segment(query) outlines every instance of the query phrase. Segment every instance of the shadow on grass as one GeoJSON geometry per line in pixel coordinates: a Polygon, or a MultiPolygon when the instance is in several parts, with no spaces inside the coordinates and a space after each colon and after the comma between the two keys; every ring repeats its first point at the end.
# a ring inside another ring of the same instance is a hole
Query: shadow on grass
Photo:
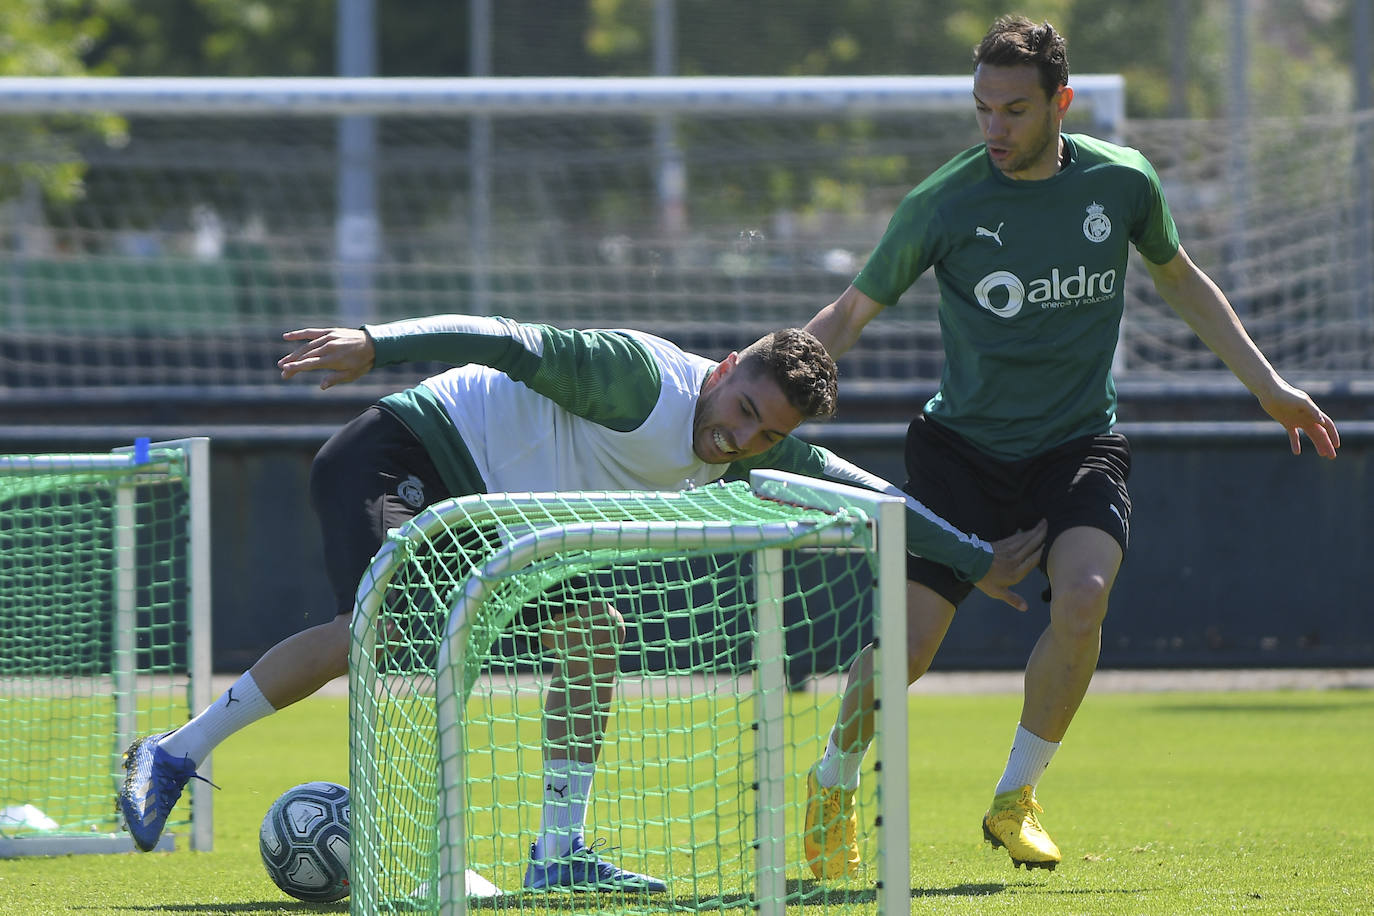
{"type": "Polygon", "coordinates": [[[92,910],[102,912],[156,913],[232,914],[239,913],[277,912],[287,908],[294,913],[308,914],[317,913],[349,913],[349,905],[347,899],[335,903],[321,904],[276,898],[270,901],[243,901],[231,903],[200,903],[114,906],[106,905],[85,907],[74,906],[69,909],[73,912],[92,910]]]}
{"type": "MultiPolygon", "coordinates": [[[[788,881],[789,901],[804,905],[877,903],[878,895],[875,887],[853,888],[837,888],[817,880],[809,879],[788,881]]],[[[1004,891],[1008,886],[1003,883],[966,883],[947,887],[918,887],[910,889],[910,898],[975,897],[989,896],[1004,891]]]]}
{"type": "Polygon", "coordinates": [[[1309,703],[1287,704],[1271,700],[1247,702],[1242,700],[1222,703],[1200,702],[1196,703],[1174,704],[1162,703],[1153,707],[1152,711],[1157,713],[1216,714],[1226,714],[1279,713],[1298,714],[1354,710],[1364,707],[1374,707],[1374,698],[1353,703],[1348,702],[1340,703],[1309,703]]]}
{"type": "Polygon", "coordinates": [[[976,897],[989,896],[1005,891],[1009,885],[1002,883],[988,883],[970,884],[966,883],[946,888],[913,888],[911,892],[911,898],[942,897],[976,897]]]}
{"type": "Polygon", "coordinates": [[[1156,893],[1160,891],[1160,887],[1138,888],[1114,888],[1092,887],[1064,888],[1054,888],[1042,885],[1036,888],[1039,892],[1056,895],[1091,895],[1095,897],[1118,894],[1131,895],[1145,893],[1156,893]]]}
{"type": "MultiPolygon", "coordinates": [[[[589,904],[599,909],[613,908],[617,900],[667,912],[718,912],[735,910],[751,912],[755,909],[754,897],[747,894],[731,894],[713,897],[628,895],[615,893],[526,894],[514,893],[492,898],[471,899],[468,910],[476,912],[528,909],[533,905],[547,912],[585,912],[589,904]]],[[[347,913],[349,909],[347,900],[329,904],[319,904],[275,899],[271,901],[246,901],[231,903],[195,903],[113,907],[107,906],[73,907],[74,912],[89,909],[103,912],[227,914],[288,910],[297,913],[347,913]]],[[[787,881],[788,906],[834,906],[877,903],[878,895],[875,887],[837,887],[812,879],[794,879],[787,881]]],[[[911,888],[910,898],[986,897],[1008,889],[1005,883],[956,884],[946,888],[911,888]]],[[[1065,889],[1056,893],[1079,893],[1065,889]]],[[[1124,890],[1120,893],[1133,893],[1137,891],[1124,890]]]]}
{"type": "MultiPolygon", "coordinates": [[[[757,907],[751,894],[737,893],[714,896],[630,895],[611,892],[558,894],[540,893],[514,893],[492,898],[472,899],[468,903],[471,912],[494,912],[513,909],[529,909],[532,905],[546,912],[586,912],[589,907],[614,913],[616,902],[633,903],[640,910],[672,912],[723,912],[736,911],[752,913],[757,907]]],[[[878,897],[876,887],[836,887],[827,883],[809,879],[789,879],[785,885],[788,907],[828,907],[877,903],[878,897]]],[[[1006,889],[1005,883],[963,884],[945,888],[913,888],[910,897],[982,897],[998,893],[1006,889]]]]}

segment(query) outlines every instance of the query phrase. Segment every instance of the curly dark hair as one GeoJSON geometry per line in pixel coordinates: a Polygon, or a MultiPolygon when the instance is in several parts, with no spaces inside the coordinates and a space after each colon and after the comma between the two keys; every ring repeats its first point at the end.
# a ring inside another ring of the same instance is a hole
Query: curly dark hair
{"type": "Polygon", "coordinates": [[[1026,65],[1034,66],[1039,74],[1040,83],[1048,98],[1060,88],[1068,83],[1069,67],[1065,38],[1047,21],[1038,25],[1024,16],[1009,15],[997,18],[974,50],[974,67],[984,64],[1002,67],[1026,65]]]}
{"type": "Polygon", "coordinates": [[[776,381],[790,404],[808,419],[823,419],[835,416],[838,404],[838,372],[833,359],[819,340],[807,331],[795,327],[769,333],[740,352],[738,366],[752,377],[766,373],[776,381]]]}

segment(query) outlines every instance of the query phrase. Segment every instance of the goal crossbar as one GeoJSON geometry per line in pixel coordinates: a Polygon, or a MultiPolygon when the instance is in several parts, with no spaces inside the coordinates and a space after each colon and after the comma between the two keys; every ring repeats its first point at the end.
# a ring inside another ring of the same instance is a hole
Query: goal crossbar
{"type": "MultiPolygon", "coordinates": [[[[970,100],[972,76],[903,76],[751,77],[475,77],[453,78],[359,77],[251,77],[239,78],[139,77],[0,78],[0,112],[86,112],[112,110],[130,114],[249,115],[300,113],[306,115],[486,114],[490,115],[696,113],[814,113],[819,110],[854,114],[893,111],[967,110],[970,100]]],[[[1124,116],[1124,78],[1118,74],[1074,75],[1073,87],[1103,112],[1098,120],[1118,125],[1124,116]]]]}

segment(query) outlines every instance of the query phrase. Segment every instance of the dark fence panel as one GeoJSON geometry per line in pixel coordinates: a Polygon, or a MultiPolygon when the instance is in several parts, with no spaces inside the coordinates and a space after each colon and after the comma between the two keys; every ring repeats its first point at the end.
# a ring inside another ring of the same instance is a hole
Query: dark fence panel
{"type": "MultiPolygon", "coordinates": [[[[1366,582],[1374,551],[1374,422],[1362,420],[1343,425],[1344,444],[1338,461],[1321,461],[1308,445],[1301,457],[1290,456],[1282,431],[1265,422],[1125,423],[1134,450],[1132,548],[1118,581],[1104,634],[1102,667],[1374,666],[1374,600],[1366,582]]],[[[334,427],[332,417],[311,416],[314,426],[232,424],[8,427],[0,437],[0,449],[6,453],[102,450],[127,443],[137,434],[163,438],[194,434],[213,436],[214,662],[217,671],[241,671],[278,640],[332,615],[332,601],[322,571],[319,530],[307,499],[309,469],[314,452],[334,427]]],[[[935,664],[943,669],[1019,669],[1047,620],[1047,606],[1038,599],[1045,582],[1037,571],[1019,587],[1032,603],[1024,616],[977,593],[960,610],[935,664]]],[[[810,438],[897,482],[901,482],[902,423],[852,423],[816,427],[810,438]]],[[[847,659],[802,655],[789,673],[793,679],[846,664],[847,659]]],[[[802,635],[789,632],[789,648],[803,644],[802,635]]]]}
{"type": "MultiPolygon", "coordinates": [[[[1133,450],[1131,549],[1117,581],[1103,636],[1101,667],[1374,666],[1374,599],[1364,582],[1374,560],[1374,422],[1356,421],[1343,425],[1343,446],[1337,461],[1320,459],[1307,441],[1301,456],[1291,456],[1283,431],[1267,422],[1122,423],[1133,450]]],[[[1032,604],[1024,615],[977,592],[959,609],[934,665],[944,670],[1020,668],[1047,622],[1049,609],[1040,597],[1047,581],[1037,570],[1017,588],[1032,604]]],[[[897,482],[902,479],[899,425],[843,429],[827,445],[897,482]]]]}

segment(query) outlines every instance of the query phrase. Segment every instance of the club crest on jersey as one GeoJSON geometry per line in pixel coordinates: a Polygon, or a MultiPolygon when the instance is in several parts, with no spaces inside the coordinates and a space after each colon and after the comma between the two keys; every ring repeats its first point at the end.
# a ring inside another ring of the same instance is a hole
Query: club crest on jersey
{"type": "Polygon", "coordinates": [[[1103,206],[1094,202],[1087,207],[1087,215],[1083,223],[1083,231],[1086,238],[1095,243],[1103,242],[1108,238],[1111,232],[1111,221],[1105,214],[1103,206]]]}
{"type": "Polygon", "coordinates": [[[419,508],[424,504],[424,489],[422,481],[414,475],[410,475],[397,486],[397,493],[403,501],[412,507],[419,508]]]}

